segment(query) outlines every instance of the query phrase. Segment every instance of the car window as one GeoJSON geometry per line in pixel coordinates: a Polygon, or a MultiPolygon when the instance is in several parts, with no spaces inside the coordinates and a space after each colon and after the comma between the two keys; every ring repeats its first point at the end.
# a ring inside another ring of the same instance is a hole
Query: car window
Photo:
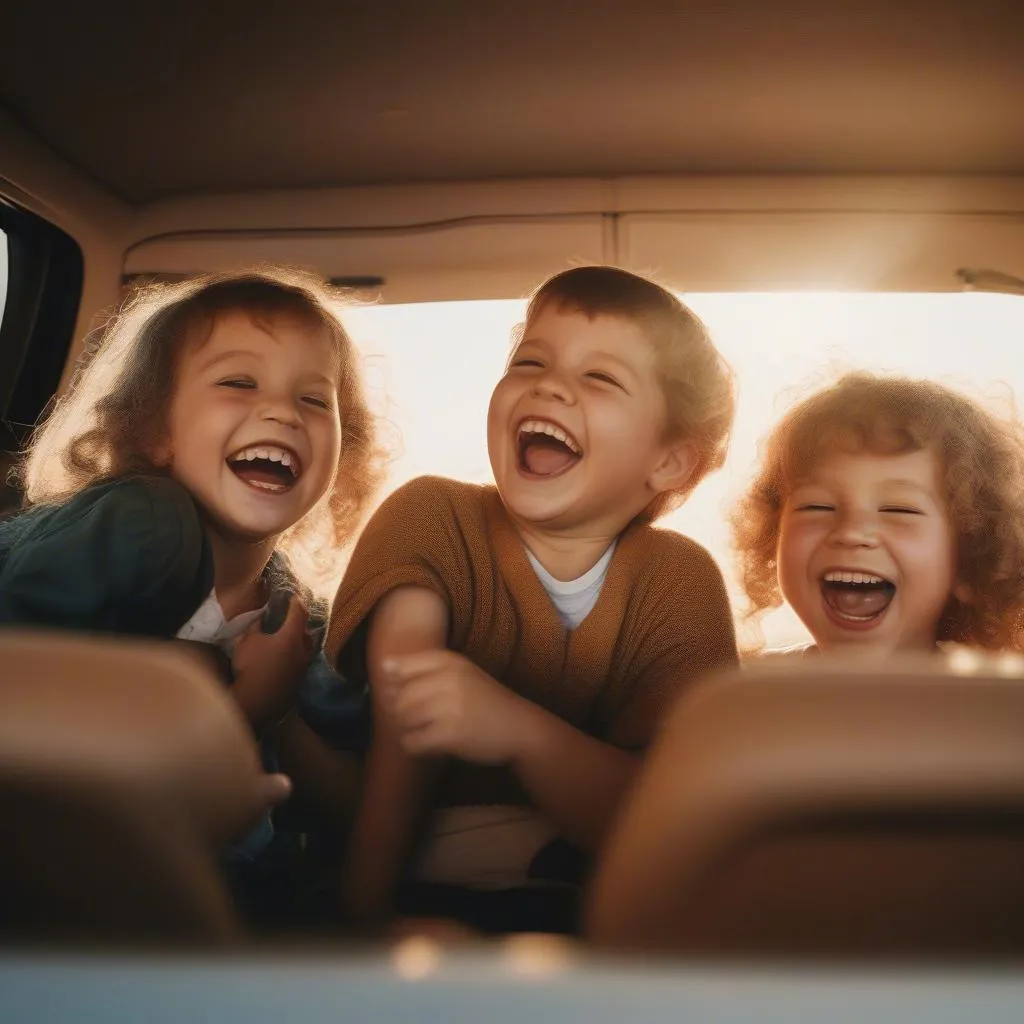
{"type": "Polygon", "coordinates": [[[83,280],[83,261],[80,247],[71,237],[55,225],[28,210],[0,199],[0,380],[0,454],[18,451],[59,385],[75,327],[83,280]]]}
{"type": "Polygon", "coordinates": [[[7,297],[8,287],[8,263],[9,259],[7,237],[6,233],[0,227],[0,331],[2,331],[3,325],[3,320],[7,297]]]}
{"type": "MultiPolygon", "coordinates": [[[[690,535],[709,549],[724,572],[737,610],[742,603],[732,564],[727,517],[729,507],[750,479],[756,465],[759,441],[787,406],[833,374],[851,368],[870,368],[930,377],[964,389],[1004,410],[1012,390],[1024,395],[1024,363],[1015,354],[1024,340],[1024,301],[1018,296],[980,293],[925,294],[835,293],[695,294],[681,296],[708,324],[720,349],[738,374],[739,412],[726,467],[703,482],[684,506],[661,522],[690,535]]],[[[482,482],[491,479],[486,447],[485,420],[490,391],[503,370],[513,328],[526,309],[522,300],[360,306],[342,311],[348,326],[366,353],[366,378],[397,449],[386,490],[420,474],[431,473],[482,482]]],[[[761,621],[768,646],[781,646],[809,639],[796,617],[784,607],[761,621]]],[[[740,621],[742,640],[753,638],[740,621]]]]}

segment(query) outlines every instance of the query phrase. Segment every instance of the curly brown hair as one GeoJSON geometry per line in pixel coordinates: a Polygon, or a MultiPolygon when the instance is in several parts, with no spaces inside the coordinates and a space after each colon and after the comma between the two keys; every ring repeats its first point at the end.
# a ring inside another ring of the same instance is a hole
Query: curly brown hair
{"type": "Polygon", "coordinates": [[[964,395],[932,381],[857,372],[847,374],[790,409],[765,440],[760,471],[731,516],[735,549],[742,583],[753,618],[783,602],[777,578],[777,555],[782,507],[794,480],[829,452],[894,454],[931,449],[939,460],[947,507],[957,540],[957,574],[971,596],[965,603],[952,596],[939,625],[937,639],[973,645],[982,649],[1024,651],[1024,430],[1015,413],[1001,418],[964,395]]]}
{"type": "Polygon", "coordinates": [[[280,545],[304,575],[327,578],[335,569],[343,548],[351,541],[383,477],[385,454],[377,441],[376,420],[367,403],[356,348],[331,306],[343,299],[313,275],[290,267],[263,267],[242,273],[206,275],[175,284],[142,286],[133,290],[107,325],[88,342],[69,387],[32,438],[20,471],[28,504],[61,502],[94,483],[134,474],[163,472],[154,455],[166,434],[180,356],[190,340],[209,333],[219,316],[240,310],[261,326],[283,314],[327,335],[340,359],[337,395],[343,442],[334,485],[322,501],[281,539],[280,545]]]}
{"type": "Polygon", "coordinates": [[[715,347],[705,323],[672,293],[649,279],[612,266],[580,266],[560,273],[547,280],[532,296],[523,323],[513,337],[515,347],[525,331],[548,306],[566,312],[579,312],[591,319],[601,316],[618,317],[638,325],[657,353],[662,389],[666,397],[667,419],[665,433],[667,440],[688,439],[697,447],[697,465],[684,486],[658,495],[639,517],[650,523],[681,505],[705,476],[724,465],[735,413],[735,385],[733,371],[715,347]]]}

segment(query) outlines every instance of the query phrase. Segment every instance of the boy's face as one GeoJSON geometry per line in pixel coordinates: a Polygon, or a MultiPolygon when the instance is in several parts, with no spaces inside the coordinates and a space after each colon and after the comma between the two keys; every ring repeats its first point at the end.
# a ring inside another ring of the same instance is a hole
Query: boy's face
{"type": "Polygon", "coordinates": [[[488,415],[488,447],[493,473],[504,503],[514,521],[566,535],[594,537],[615,535],[665,487],[681,446],[664,442],[665,400],[656,369],[656,353],[638,326],[623,318],[608,316],[589,317],[548,306],[529,324],[505,374],[493,392],[488,415]]]}
{"type": "Polygon", "coordinates": [[[782,509],[778,550],[778,572],[781,591],[824,651],[885,653],[898,650],[925,650],[935,647],[937,626],[956,584],[956,537],[944,500],[937,457],[928,450],[895,455],[835,454],[823,459],[805,479],[797,481],[782,509]]]}
{"type": "Polygon", "coordinates": [[[262,327],[241,311],[219,315],[207,340],[187,346],[181,357],[170,412],[166,459],[173,476],[191,492],[216,528],[226,536],[257,541],[275,537],[304,517],[333,482],[340,454],[341,432],[336,391],[337,364],[328,338],[289,318],[277,317],[262,327]]]}

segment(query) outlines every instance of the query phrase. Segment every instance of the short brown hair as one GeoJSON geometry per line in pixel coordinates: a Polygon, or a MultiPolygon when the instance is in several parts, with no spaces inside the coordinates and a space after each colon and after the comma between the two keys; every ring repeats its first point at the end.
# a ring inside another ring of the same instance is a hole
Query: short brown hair
{"type": "Polygon", "coordinates": [[[319,507],[283,539],[290,552],[318,563],[317,573],[327,574],[338,550],[351,540],[383,476],[384,456],[376,441],[376,422],[366,402],[356,349],[330,304],[341,299],[312,274],[290,268],[264,267],[244,273],[209,275],[170,285],[148,285],[133,290],[107,326],[87,346],[70,387],[32,438],[22,472],[28,503],[61,502],[93,483],[133,474],[163,472],[154,460],[159,444],[165,439],[179,360],[189,339],[212,329],[218,317],[230,312],[243,312],[261,324],[278,316],[289,316],[327,336],[339,357],[338,401],[343,442],[334,487],[319,507]]]}
{"type": "Polygon", "coordinates": [[[695,443],[698,459],[694,472],[682,488],[660,494],[645,510],[642,517],[651,522],[679,506],[707,474],[721,467],[725,461],[735,410],[734,374],[714,345],[703,321],[671,292],[648,279],[611,266],[583,266],[564,271],[547,280],[532,296],[527,310],[524,328],[528,328],[545,309],[552,306],[561,311],[579,312],[592,319],[599,316],[619,317],[638,325],[657,353],[667,412],[666,436],[674,440],[684,438],[695,443]]]}
{"type": "Polygon", "coordinates": [[[1002,419],[966,396],[932,381],[857,372],[848,374],[794,406],[765,439],[761,469],[730,517],[741,580],[754,616],[783,603],[777,576],[777,556],[782,508],[794,481],[827,453],[840,451],[891,454],[930,450],[938,457],[947,506],[956,537],[958,581],[966,584],[972,596],[967,604],[952,597],[939,625],[938,640],[952,640],[991,650],[1024,650],[1024,433],[1015,414],[1002,419]]]}

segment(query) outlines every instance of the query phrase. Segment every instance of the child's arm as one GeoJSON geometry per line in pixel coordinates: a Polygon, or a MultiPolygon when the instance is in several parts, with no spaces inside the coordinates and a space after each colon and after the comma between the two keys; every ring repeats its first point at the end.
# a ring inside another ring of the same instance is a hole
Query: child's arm
{"type": "Polygon", "coordinates": [[[555,715],[509,690],[462,656],[452,651],[435,650],[391,661],[387,678],[391,685],[400,742],[407,753],[420,756],[448,754],[474,763],[511,765],[539,809],[547,815],[561,835],[589,850],[598,847],[638,766],[635,755],[587,735],[555,715]]]}
{"type": "Polygon", "coordinates": [[[301,602],[292,596],[285,621],[275,633],[264,633],[258,622],[238,642],[233,657],[235,678],[230,691],[258,737],[282,720],[294,704],[310,657],[312,642],[306,631],[307,613],[301,602]]]}
{"type": "Polygon", "coordinates": [[[357,920],[368,923],[386,917],[428,807],[429,791],[437,768],[430,760],[412,759],[403,749],[389,699],[383,664],[395,657],[445,648],[450,614],[442,598],[424,587],[400,587],[383,597],[372,613],[366,655],[373,705],[373,737],[366,763],[362,799],[357,815],[343,890],[346,908],[357,920]]]}
{"type": "Polygon", "coordinates": [[[476,763],[511,764],[532,799],[564,837],[590,850],[599,845],[614,817],[638,767],[638,758],[627,751],[644,749],[673,698],[702,673],[736,663],[736,648],[730,608],[721,574],[707,552],[679,539],[658,568],[662,588],[647,588],[649,596],[636,612],[647,626],[634,654],[638,670],[626,699],[610,723],[606,742],[588,735],[498,683],[465,658],[451,651],[436,651],[399,659],[390,667],[395,710],[405,751],[421,755],[453,755],[476,763]]]}
{"type": "Polygon", "coordinates": [[[352,826],[352,820],[362,781],[362,767],[355,753],[334,748],[312,729],[297,712],[288,716],[274,734],[274,746],[281,770],[292,780],[294,791],[293,802],[297,801],[314,814],[335,837],[347,836],[352,826]]]}

